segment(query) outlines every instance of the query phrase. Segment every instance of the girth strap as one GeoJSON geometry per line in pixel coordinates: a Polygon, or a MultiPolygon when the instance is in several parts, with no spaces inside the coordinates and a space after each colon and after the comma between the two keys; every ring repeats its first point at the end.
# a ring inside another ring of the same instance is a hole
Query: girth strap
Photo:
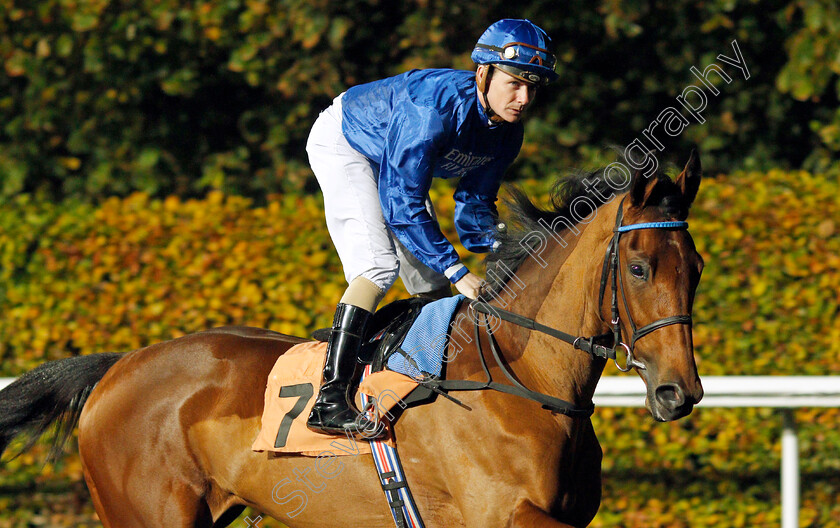
{"type": "MultiPolygon", "coordinates": [[[[406,478],[396,447],[390,447],[383,438],[370,440],[372,454],[380,485],[384,493],[396,527],[401,528],[425,528],[420,516],[406,478]]],[[[363,406],[367,407],[372,400],[368,395],[361,394],[363,406]]],[[[364,371],[363,378],[371,373],[371,366],[367,365],[364,371]]]]}

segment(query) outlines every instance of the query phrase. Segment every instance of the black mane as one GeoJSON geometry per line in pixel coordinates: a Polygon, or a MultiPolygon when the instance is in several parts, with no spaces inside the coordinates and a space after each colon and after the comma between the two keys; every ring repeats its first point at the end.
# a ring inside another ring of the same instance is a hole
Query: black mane
{"type": "MultiPolygon", "coordinates": [[[[509,209],[507,217],[502,220],[506,227],[494,236],[501,244],[496,251],[488,254],[484,260],[487,271],[487,288],[492,292],[498,293],[509,277],[508,270],[514,273],[529,254],[526,248],[533,248],[537,239],[529,235],[538,230],[547,236],[550,231],[546,228],[563,219],[575,225],[574,215],[570,208],[577,198],[588,198],[598,208],[631,188],[632,180],[627,177],[623,185],[617,186],[623,176],[617,171],[612,171],[609,184],[606,177],[608,166],[592,171],[581,171],[559,178],[552,187],[549,209],[543,209],[533,203],[523,190],[514,186],[506,187],[510,197],[504,200],[509,209]]],[[[684,205],[678,198],[680,194],[676,184],[665,174],[658,172],[648,179],[659,180],[649,203],[658,205],[667,216],[681,216],[684,205]]],[[[591,211],[582,206],[577,214],[585,216],[591,211]]]]}

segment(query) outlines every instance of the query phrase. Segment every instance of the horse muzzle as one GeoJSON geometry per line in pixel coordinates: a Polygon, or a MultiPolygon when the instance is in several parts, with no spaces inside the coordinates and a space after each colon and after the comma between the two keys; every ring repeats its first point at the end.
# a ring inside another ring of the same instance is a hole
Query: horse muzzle
{"type": "Polygon", "coordinates": [[[679,383],[662,383],[651,389],[649,385],[647,400],[648,409],[655,420],[662,422],[674,421],[691,413],[695,404],[699,402],[702,397],[702,387],[693,393],[688,393],[679,383]]]}

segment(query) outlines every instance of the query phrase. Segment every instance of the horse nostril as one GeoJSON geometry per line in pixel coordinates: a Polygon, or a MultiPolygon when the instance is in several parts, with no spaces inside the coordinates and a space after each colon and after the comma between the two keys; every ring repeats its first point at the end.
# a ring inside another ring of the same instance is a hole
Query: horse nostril
{"type": "Polygon", "coordinates": [[[681,386],[674,384],[663,384],[656,388],[655,395],[657,402],[665,407],[672,409],[676,409],[682,406],[685,402],[685,396],[681,386]]]}

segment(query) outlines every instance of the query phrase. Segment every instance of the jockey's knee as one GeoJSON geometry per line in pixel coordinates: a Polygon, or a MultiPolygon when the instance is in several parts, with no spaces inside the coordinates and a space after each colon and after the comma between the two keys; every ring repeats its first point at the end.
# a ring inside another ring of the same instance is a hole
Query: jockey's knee
{"type": "Polygon", "coordinates": [[[383,272],[383,270],[371,270],[356,277],[351,280],[349,285],[341,299],[341,303],[357,306],[366,310],[373,312],[388,290],[395,281],[398,274],[398,269],[388,272],[383,272]]]}

